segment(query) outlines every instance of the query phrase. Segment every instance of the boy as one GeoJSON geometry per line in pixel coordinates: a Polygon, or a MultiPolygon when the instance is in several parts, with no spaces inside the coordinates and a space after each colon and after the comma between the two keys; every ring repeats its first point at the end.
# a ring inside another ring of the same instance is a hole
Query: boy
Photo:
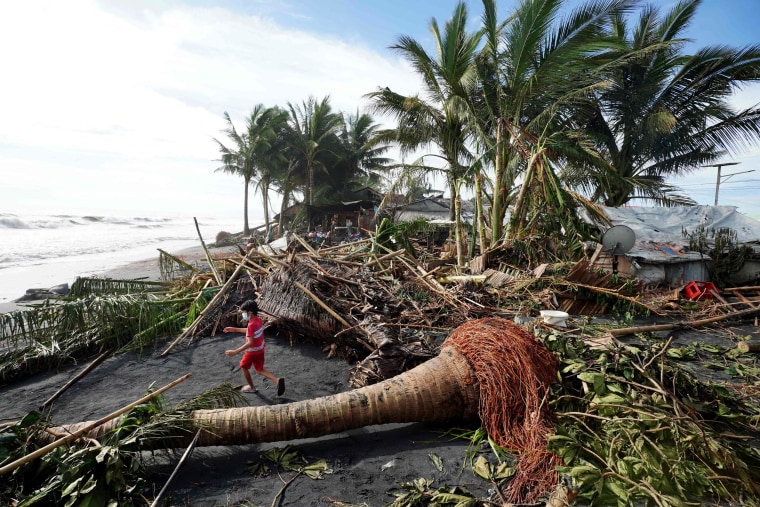
{"type": "Polygon", "coordinates": [[[237,349],[225,351],[226,356],[231,357],[245,351],[240,363],[243,374],[248,385],[243,387],[241,391],[254,393],[258,391],[254,385],[249,369],[253,366],[256,373],[267,378],[277,385],[277,396],[281,396],[285,391],[284,378],[278,378],[270,372],[264,369],[265,347],[265,340],[262,320],[258,315],[258,304],[252,300],[247,300],[240,307],[243,320],[248,322],[247,328],[227,327],[223,329],[223,333],[236,332],[246,334],[246,343],[237,349]]]}

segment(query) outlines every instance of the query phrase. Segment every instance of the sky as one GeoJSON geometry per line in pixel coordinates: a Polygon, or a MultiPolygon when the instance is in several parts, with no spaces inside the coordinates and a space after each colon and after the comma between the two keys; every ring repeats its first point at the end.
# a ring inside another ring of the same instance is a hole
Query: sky
{"type": "MultiPolygon", "coordinates": [[[[365,94],[385,86],[404,94],[418,92],[418,80],[406,62],[387,48],[402,35],[412,36],[432,51],[428,27],[432,17],[444,24],[455,8],[454,0],[32,0],[0,2],[0,43],[4,73],[0,83],[0,213],[59,212],[107,214],[206,216],[242,216],[243,186],[241,178],[214,171],[220,164],[215,138],[225,142],[223,113],[228,112],[238,129],[256,104],[285,106],[327,96],[335,109],[347,113],[366,110],[365,94]]],[[[754,24],[760,17],[760,0],[704,0],[689,33],[695,47],[717,44],[740,46],[759,43],[754,24]]],[[[754,148],[724,158],[740,164],[723,168],[718,203],[738,206],[740,211],[760,218],[760,148],[754,148]]],[[[678,183],[701,204],[714,204],[716,168],[703,168],[678,183]]],[[[760,103],[760,87],[752,86],[733,98],[739,108],[760,103]]],[[[251,195],[249,219],[262,219],[260,195],[251,195]]],[[[467,0],[473,25],[482,11],[480,0],[467,0]]],[[[515,0],[498,1],[501,19],[514,9],[515,0]]],[[[663,9],[673,3],[659,0],[663,9]]]]}

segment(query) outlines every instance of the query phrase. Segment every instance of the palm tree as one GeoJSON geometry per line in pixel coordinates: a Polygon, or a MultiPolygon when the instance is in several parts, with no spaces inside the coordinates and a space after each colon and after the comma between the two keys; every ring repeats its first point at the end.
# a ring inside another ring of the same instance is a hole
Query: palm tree
{"type": "Polygon", "coordinates": [[[298,164],[305,172],[307,181],[305,194],[306,204],[314,205],[315,171],[327,172],[329,164],[325,160],[331,157],[334,161],[337,157],[339,141],[337,135],[343,124],[343,119],[341,115],[332,111],[328,95],[318,102],[313,96],[299,106],[288,103],[289,115],[289,124],[292,132],[290,139],[292,153],[298,164]]]}
{"type": "MultiPolygon", "coordinates": [[[[568,112],[578,107],[601,82],[598,72],[589,59],[605,46],[604,30],[611,14],[630,8],[631,1],[590,2],[575,9],[561,23],[554,23],[563,5],[562,0],[523,0],[506,22],[497,21],[495,0],[483,0],[484,46],[477,58],[479,89],[470,102],[472,124],[494,168],[494,186],[491,207],[491,246],[496,245],[503,238],[503,225],[508,202],[517,197],[514,191],[518,178],[523,175],[523,197],[529,195],[528,188],[535,182],[549,183],[557,197],[564,191],[556,177],[548,174],[558,162],[579,157],[594,158],[593,150],[572,132],[574,126],[567,120],[568,112]],[[540,170],[526,173],[532,160],[540,170]],[[533,182],[529,176],[538,178],[533,182]]],[[[512,220],[512,233],[520,233],[523,223],[512,220]]],[[[563,195],[556,203],[571,202],[571,195],[563,195]]],[[[524,198],[520,206],[527,205],[524,198]]]]}
{"type": "Polygon", "coordinates": [[[379,126],[368,114],[361,114],[357,111],[356,115],[346,115],[342,128],[339,132],[340,148],[340,156],[336,165],[331,168],[324,186],[325,191],[346,197],[346,193],[358,187],[377,187],[382,181],[392,161],[383,155],[391,148],[388,143],[377,137],[379,126]]]}
{"type": "Polygon", "coordinates": [[[707,47],[685,56],[683,33],[693,18],[702,0],[682,0],[663,16],[655,6],[647,6],[641,11],[637,25],[630,27],[622,15],[613,16],[609,34],[621,49],[604,54],[600,59],[609,60],[617,59],[621,64],[612,66],[605,76],[612,85],[600,92],[593,106],[582,118],[582,125],[593,138],[606,163],[580,165],[568,174],[574,183],[594,199],[610,206],[619,206],[638,198],[664,205],[693,204],[693,200],[665,182],[669,177],[686,173],[713,162],[727,153],[736,153],[750,143],[756,143],[760,137],[760,108],[737,111],[726,102],[735,90],[760,78],[760,44],[737,49],[724,46],[707,47]]]}
{"type": "Polygon", "coordinates": [[[265,222],[269,223],[268,193],[272,180],[271,163],[272,159],[279,157],[277,141],[279,134],[287,119],[287,113],[277,108],[266,108],[261,104],[257,104],[246,121],[246,129],[242,134],[238,133],[228,113],[223,113],[228,126],[223,132],[233,141],[234,147],[228,147],[218,140],[214,139],[222,153],[221,160],[223,165],[215,170],[241,176],[244,181],[244,234],[250,234],[248,218],[248,189],[252,181],[256,183],[256,188],[261,189],[265,222]]]}
{"type": "Polygon", "coordinates": [[[452,217],[455,222],[455,231],[458,265],[464,265],[464,250],[461,216],[461,187],[468,170],[472,156],[468,148],[471,137],[467,124],[466,99],[475,87],[476,79],[474,60],[481,37],[481,32],[467,33],[467,9],[465,3],[459,2],[442,32],[435,18],[430,22],[430,30],[435,41],[436,51],[434,55],[429,54],[418,42],[404,35],[391,47],[409,61],[423,80],[424,96],[405,96],[382,87],[366,96],[372,100],[375,111],[395,117],[397,124],[396,128],[382,132],[381,138],[398,144],[404,154],[423,148],[435,147],[438,152],[429,156],[442,159],[444,166],[440,168],[420,162],[430,171],[439,170],[445,174],[450,188],[452,201],[452,217]]]}
{"type": "Polygon", "coordinates": [[[248,136],[250,140],[256,140],[253,148],[254,166],[256,170],[257,183],[255,188],[261,192],[265,223],[268,232],[270,221],[269,198],[269,191],[278,175],[279,168],[286,162],[285,130],[287,125],[288,112],[279,108],[273,107],[264,110],[255,120],[249,124],[248,136]]]}
{"type": "MultiPolygon", "coordinates": [[[[312,438],[377,424],[417,422],[435,423],[475,421],[479,417],[491,438],[497,445],[524,453],[531,458],[517,464],[517,474],[508,493],[511,501],[518,503],[533,501],[557,484],[557,475],[553,470],[559,464],[556,456],[545,451],[547,435],[552,431],[546,399],[551,383],[556,379],[557,359],[549,349],[535,340],[532,334],[509,320],[501,318],[483,318],[464,323],[452,332],[442,345],[439,355],[406,372],[379,383],[321,398],[282,404],[224,409],[194,410],[180,423],[167,427],[160,438],[141,440],[145,447],[160,448],[186,446],[200,428],[197,446],[235,445],[312,438]],[[547,482],[532,477],[533,490],[529,492],[517,478],[531,479],[532,473],[545,478],[547,482]]],[[[89,427],[88,438],[99,439],[118,426],[118,421],[113,419],[97,426],[91,421],[67,425],[42,434],[41,439],[57,434],[75,434],[89,427]]]]}

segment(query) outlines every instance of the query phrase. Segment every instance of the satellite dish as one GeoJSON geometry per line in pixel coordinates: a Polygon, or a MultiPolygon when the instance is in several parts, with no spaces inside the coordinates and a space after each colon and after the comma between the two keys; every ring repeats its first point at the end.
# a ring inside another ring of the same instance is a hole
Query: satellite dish
{"type": "Polygon", "coordinates": [[[602,244],[605,250],[609,251],[614,255],[618,255],[626,253],[633,247],[635,240],[635,234],[633,230],[627,226],[623,225],[616,225],[607,230],[602,237],[602,244]]]}
{"type": "Polygon", "coordinates": [[[635,234],[633,230],[627,226],[623,225],[618,225],[612,227],[605,232],[602,237],[602,243],[604,250],[611,252],[613,258],[612,260],[613,274],[616,274],[618,265],[617,256],[629,252],[633,246],[635,241],[635,234]]]}

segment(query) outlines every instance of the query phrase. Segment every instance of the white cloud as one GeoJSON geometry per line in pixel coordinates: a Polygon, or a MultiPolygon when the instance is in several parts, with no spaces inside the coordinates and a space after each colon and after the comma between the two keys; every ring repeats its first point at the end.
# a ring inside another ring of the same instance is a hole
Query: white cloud
{"type": "MultiPolygon", "coordinates": [[[[60,210],[72,196],[85,196],[93,206],[135,210],[185,209],[191,213],[211,199],[213,206],[242,207],[242,184],[236,177],[214,173],[218,152],[212,138],[222,136],[224,110],[239,124],[256,104],[285,106],[287,102],[298,104],[312,96],[319,98],[329,95],[334,109],[350,113],[364,106],[363,95],[383,85],[407,93],[416,89],[416,78],[405,64],[362,46],[285,29],[268,19],[217,8],[206,9],[145,2],[121,5],[108,2],[109,12],[91,0],[49,1],[31,0],[0,5],[0,45],[5,48],[5,73],[0,103],[0,177],[13,183],[0,187],[0,207],[22,208],[43,202],[60,210]],[[34,183],[21,176],[34,175],[34,183]]],[[[258,212],[255,199],[251,208],[252,219],[258,212]]]]}

